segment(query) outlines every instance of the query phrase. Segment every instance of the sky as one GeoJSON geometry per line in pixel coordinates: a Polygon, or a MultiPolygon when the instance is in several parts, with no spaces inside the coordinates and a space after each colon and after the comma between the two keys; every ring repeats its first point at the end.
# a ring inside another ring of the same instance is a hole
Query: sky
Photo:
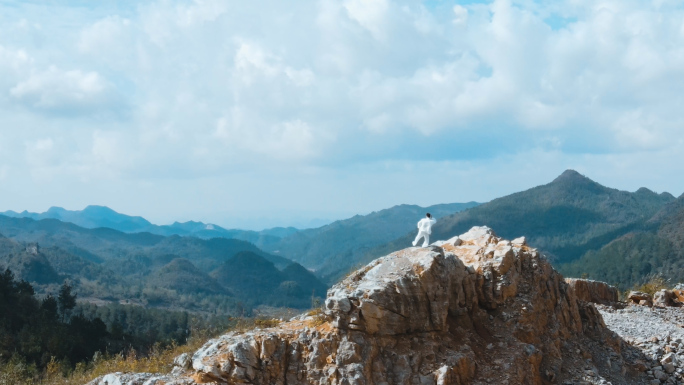
{"type": "Polygon", "coordinates": [[[139,1],[0,1],[0,210],[43,212],[52,205],[79,210],[90,204],[106,205],[128,215],[140,215],[158,224],[195,219],[232,228],[258,229],[275,226],[311,226],[404,203],[424,205],[489,200],[549,182],[566,169],[574,169],[604,185],[634,192],[641,186],[678,196],[684,192],[684,11],[681,1],[582,0],[522,1],[371,0],[139,1]]]}

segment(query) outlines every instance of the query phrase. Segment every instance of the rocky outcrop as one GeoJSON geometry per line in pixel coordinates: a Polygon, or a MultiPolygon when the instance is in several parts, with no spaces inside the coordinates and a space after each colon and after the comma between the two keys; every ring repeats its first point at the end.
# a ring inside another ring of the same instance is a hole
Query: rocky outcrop
{"type": "Polygon", "coordinates": [[[672,290],[662,289],[653,294],[653,305],[662,307],[671,306],[675,306],[676,297],[672,290]]]}
{"type": "Polygon", "coordinates": [[[628,298],[629,303],[639,305],[653,307],[651,306],[664,307],[681,307],[684,303],[684,291],[680,289],[675,289],[671,290],[665,289],[661,289],[652,295],[638,291],[629,291],[628,298]]]}
{"type": "Polygon", "coordinates": [[[606,305],[611,305],[619,302],[619,293],[617,288],[604,282],[590,280],[571,278],[566,278],[565,280],[571,290],[578,299],[588,302],[606,305]]]}
{"type": "MultiPolygon", "coordinates": [[[[208,383],[223,384],[383,384],[459,385],[484,383],[501,384],[549,384],[586,378],[585,366],[621,384],[639,383],[638,372],[631,372],[620,357],[621,341],[606,329],[602,317],[592,304],[581,300],[538,251],[526,245],[524,238],[511,242],[498,237],[487,227],[475,227],[465,234],[426,248],[407,248],[378,259],[353,273],[329,290],[323,313],[297,318],[273,328],[230,333],[209,341],[189,359],[183,358],[173,374],[158,380],[168,384],[208,383]],[[587,366],[592,357],[612,357],[607,362],[602,358],[587,366]]],[[[102,377],[91,384],[105,385],[102,377]]]]}

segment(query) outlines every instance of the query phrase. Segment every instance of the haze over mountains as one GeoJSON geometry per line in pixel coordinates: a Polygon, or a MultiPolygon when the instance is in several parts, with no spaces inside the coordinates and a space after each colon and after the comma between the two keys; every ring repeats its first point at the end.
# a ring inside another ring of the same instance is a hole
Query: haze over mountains
{"type": "Polygon", "coordinates": [[[285,228],[279,227],[257,231],[234,229],[229,230],[217,225],[193,221],[183,222],[175,222],[170,225],[156,225],[139,216],[131,216],[119,213],[105,206],[91,205],[82,210],[69,210],[59,207],[51,207],[46,212],[40,213],[7,211],[0,213],[0,215],[17,218],[29,218],[37,220],[48,219],[54,219],[75,224],[82,227],[91,229],[101,227],[109,228],[128,233],[147,232],[154,234],[168,236],[173,235],[192,236],[207,239],[218,237],[238,239],[261,245],[275,242],[280,238],[299,231],[292,227],[285,228]]]}

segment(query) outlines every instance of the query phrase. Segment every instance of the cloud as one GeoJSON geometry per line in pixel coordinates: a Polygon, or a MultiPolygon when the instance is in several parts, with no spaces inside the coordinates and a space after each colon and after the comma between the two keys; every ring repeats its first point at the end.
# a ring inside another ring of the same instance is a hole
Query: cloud
{"type": "Polygon", "coordinates": [[[77,45],[79,51],[85,53],[105,54],[112,51],[120,54],[126,43],[130,43],[132,23],[129,19],[116,15],[109,16],[97,21],[81,30],[77,45]]]}
{"type": "Polygon", "coordinates": [[[32,74],[26,79],[20,82],[10,89],[10,95],[16,101],[36,111],[68,115],[106,110],[118,107],[120,102],[115,87],[95,71],[86,72],[75,70],[64,71],[53,66],[42,72],[32,74]]]}
{"type": "Polygon", "coordinates": [[[31,58],[26,51],[19,49],[12,49],[4,47],[0,44],[0,87],[5,89],[13,85],[15,81],[27,71],[33,63],[31,58]]]}
{"type": "MultiPolygon", "coordinates": [[[[451,167],[463,169],[458,177],[488,176],[468,199],[479,199],[476,191],[490,198],[508,191],[495,182],[516,168],[502,167],[503,162],[522,166],[531,155],[550,161],[532,161],[536,183],[576,164],[590,170],[604,167],[603,176],[620,175],[627,179],[620,162],[679,172],[674,163],[684,164],[681,107],[684,103],[684,11],[678,2],[656,2],[564,0],[550,3],[507,0],[476,2],[431,2],[367,0],[281,2],[161,1],[131,6],[92,4],[87,7],[51,4],[38,8],[21,4],[0,6],[0,110],[3,116],[0,161],[6,180],[15,175],[34,175],[31,170],[51,170],[57,180],[85,181],[83,192],[96,181],[104,186],[165,183],[171,191],[192,179],[206,191],[235,188],[212,180],[225,179],[253,184],[257,175],[291,193],[278,198],[282,205],[289,205],[298,185],[305,185],[318,196],[334,196],[334,192],[314,187],[319,179],[343,189],[337,178],[374,197],[363,200],[376,208],[383,203],[417,202],[410,197],[421,192],[408,188],[405,196],[396,192],[402,178],[413,180],[437,179],[451,167]],[[358,186],[385,180],[371,191],[358,186]]],[[[450,198],[431,191],[431,204],[450,198]]],[[[684,189],[684,182],[670,181],[673,193],[684,189]]],[[[309,197],[304,203],[329,204],[309,197]]],[[[217,192],[214,202],[224,202],[217,192]]]]}
{"type": "Polygon", "coordinates": [[[468,10],[464,7],[458,4],[453,6],[452,11],[453,9],[454,16],[452,22],[456,25],[465,25],[467,22],[468,14],[468,10]]]}
{"type": "Polygon", "coordinates": [[[346,0],[343,5],[349,17],[371,33],[373,37],[379,40],[385,40],[385,18],[389,8],[389,4],[388,0],[346,0]]]}

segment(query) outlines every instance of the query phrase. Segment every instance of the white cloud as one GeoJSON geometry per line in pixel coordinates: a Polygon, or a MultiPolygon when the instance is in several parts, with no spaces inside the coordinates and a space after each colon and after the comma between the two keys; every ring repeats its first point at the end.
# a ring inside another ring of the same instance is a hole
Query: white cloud
{"type": "Polygon", "coordinates": [[[4,47],[0,43],[0,89],[5,90],[16,82],[18,78],[25,74],[28,69],[32,66],[33,61],[26,51],[19,49],[11,49],[4,47]]]}
{"type": "Polygon", "coordinates": [[[464,7],[460,5],[454,5],[452,9],[454,14],[454,16],[452,22],[456,25],[463,25],[467,24],[468,14],[468,10],[464,7]]]}
{"type": "MultiPolygon", "coordinates": [[[[0,7],[0,63],[1,148],[5,179],[40,169],[66,179],[104,183],[148,183],[152,180],[204,180],[252,173],[268,180],[280,173],[311,187],[322,174],[360,185],[376,178],[389,184],[373,190],[378,206],[402,178],[428,173],[436,178],[449,167],[464,168],[462,176],[491,175],[491,184],[501,177],[500,162],[522,165],[531,152],[550,159],[545,178],[575,164],[589,169],[603,167],[623,176],[621,162],[634,164],[638,158],[642,169],[662,166],[651,159],[669,159],[672,176],[678,169],[671,164],[684,163],[682,148],[684,65],[684,11],[677,2],[585,1],[573,0],[545,3],[500,0],[469,4],[374,0],[278,2],[164,1],[126,7],[110,7],[97,3],[87,9],[51,4],[40,14],[29,6],[0,7]],[[388,166],[397,178],[384,177],[380,165],[415,164],[415,168],[388,166]]],[[[684,186],[673,180],[673,194],[684,186]]],[[[287,193],[279,202],[289,204],[287,193]]]]}
{"type": "Polygon", "coordinates": [[[52,138],[43,138],[25,143],[25,157],[27,164],[31,167],[30,172],[32,176],[38,180],[52,179],[52,171],[58,167],[59,167],[59,158],[60,154],[57,153],[54,142],[52,138]]]}
{"type": "Polygon", "coordinates": [[[216,124],[215,136],[225,144],[231,153],[233,162],[239,162],[255,160],[253,154],[258,154],[258,158],[268,158],[289,161],[299,161],[318,157],[322,154],[321,150],[334,138],[316,131],[306,122],[298,119],[276,123],[262,122],[263,127],[246,125],[244,121],[245,116],[241,110],[234,109],[229,118],[225,117],[219,118],[216,124]]]}
{"type": "Polygon", "coordinates": [[[118,96],[112,84],[94,71],[86,72],[75,70],[64,71],[53,66],[45,71],[32,74],[26,79],[11,88],[10,93],[13,99],[31,108],[41,111],[70,114],[110,108],[115,107],[118,103],[118,96]]]}
{"type": "MultiPolygon", "coordinates": [[[[99,55],[106,54],[113,51],[117,53],[122,53],[121,51],[126,48],[125,45],[131,43],[131,32],[132,25],[131,20],[114,15],[115,16],[109,16],[90,25],[81,30],[77,46],[79,50],[84,53],[91,53],[99,55]]],[[[111,58],[114,55],[106,55],[111,58]]]]}
{"type": "Polygon", "coordinates": [[[346,10],[349,17],[371,33],[373,37],[379,40],[384,40],[386,36],[385,27],[385,18],[390,6],[388,0],[346,0],[343,5],[346,10]]]}

